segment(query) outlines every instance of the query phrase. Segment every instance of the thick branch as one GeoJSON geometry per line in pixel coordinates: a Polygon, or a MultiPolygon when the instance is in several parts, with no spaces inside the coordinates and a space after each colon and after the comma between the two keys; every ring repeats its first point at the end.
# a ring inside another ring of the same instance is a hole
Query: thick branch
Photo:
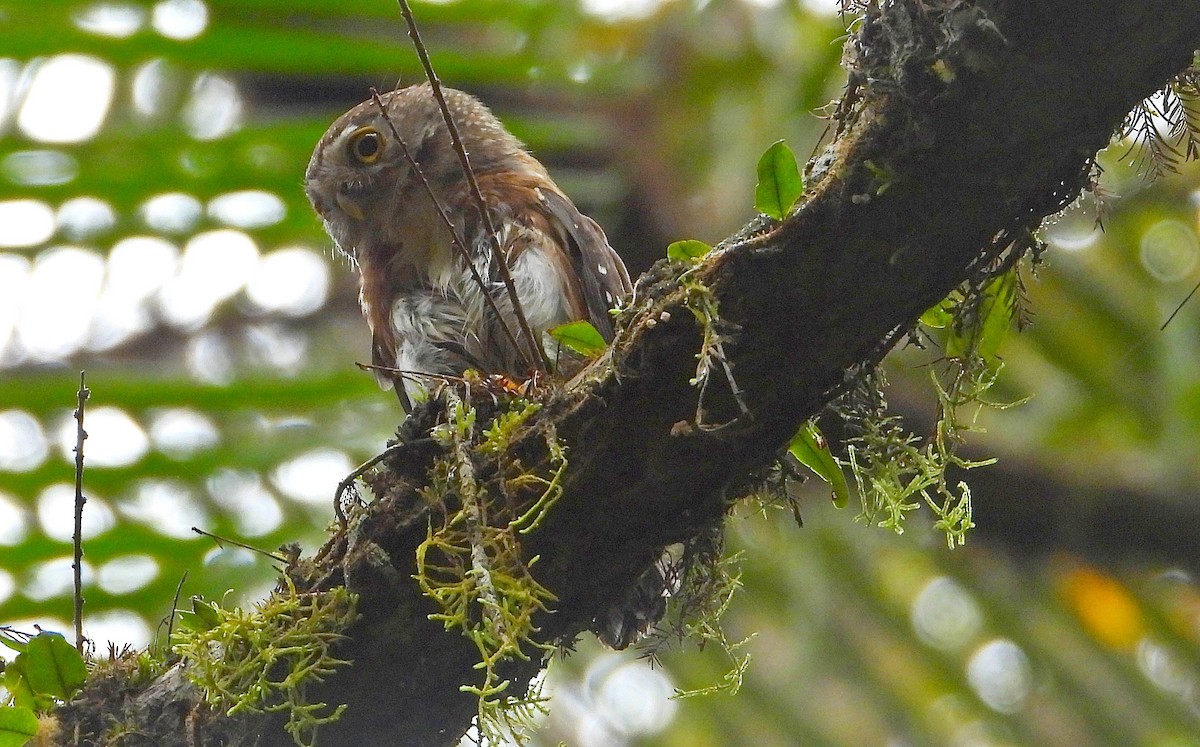
{"type": "MultiPolygon", "coordinates": [[[[675,266],[662,265],[640,281],[632,307],[623,317],[611,357],[539,413],[532,432],[513,450],[527,466],[545,459],[544,425],[552,421],[570,456],[565,491],[544,525],[527,539],[527,555],[539,555],[538,580],[558,595],[557,609],[541,621],[545,640],[570,640],[620,597],[665,545],[689,539],[722,519],[730,497],[769,464],[794,430],[835,397],[856,367],[872,363],[929,307],[1081,190],[1094,157],[1133,106],[1189,64],[1200,41],[1200,5],[1193,0],[992,0],[976,2],[908,0],[871,13],[851,43],[851,87],[834,140],[812,169],[810,192],[801,208],[781,225],[759,224],[725,245],[694,275],[713,295],[723,323],[736,330],[724,348],[751,416],[741,416],[722,374],[714,373],[702,406],[705,423],[726,423],[717,431],[696,427],[698,389],[691,385],[702,337],[675,266]]],[[[414,548],[425,536],[428,509],[415,493],[438,449],[419,440],[372,485],[380,497],[361,521],[300,575],[314,588],[345,583],[362,596],[362,617],[341,654],[356,661],[315,694],[322,700],[351,704],[343,720],[322,733],[322,746],[374,743],[384,734],[396,744],[452,744],[471,721],[476,703],[457,686],[478,680],[474,644],[424,618],[432,609],[411,581],[414,548]]],[[[509,674],[518,690],[540,667],[537,661],[516,665],[509,674]]],[[[280,733],[266,729],[261,744],[287,744],[280,733]]],[[[409,435],[417,439],[423,430],[411,421],[409,435]]]]}

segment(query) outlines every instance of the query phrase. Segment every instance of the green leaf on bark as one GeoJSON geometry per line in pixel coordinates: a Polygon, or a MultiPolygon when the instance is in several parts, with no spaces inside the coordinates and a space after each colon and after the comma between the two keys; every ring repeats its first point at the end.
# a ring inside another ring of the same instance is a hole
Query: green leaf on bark
{"type": "Polygon", "coordinates": [[[598,356],[606,347],[606,343],[602,336],[590,322],[581,320],[557,326],[549,330],[551,337],[575,352],[590,358],[598,356]]]}
{"type": "Polygon", "coordinates": [[[833,503],[838,508],[845,508],[849,500],[849,488],[843,472],[832,455],[824,438],[815,422],[809,421],[796,433],[788,447],[790,453],[799,461],[831,486],[833,503]]]}
{"type": "Polygon", "coordinates": [[[698,240],[683,240],[671,243],[667,248],[667,257],[672,260],[688,262],[696,262],[714,249],[710,245],[698,240]]]}
{"type": "Polygon", "coordinates": [[[61,634],[44,632],[30,640],[24,653],[25,678],[34,692],[62,700],[70,698],[83,684],[87,676],[86,666],[80,653],[61,634]]]}
{"type": "Polygon", "coordinates": [[[780,140],[769,147],[760,159],[757,166],[758,182],[755,193],[755,209],[777,220],[782,220],[792,209],[804,191],[804,184],[794,154],[784,141],[780,140]]]}

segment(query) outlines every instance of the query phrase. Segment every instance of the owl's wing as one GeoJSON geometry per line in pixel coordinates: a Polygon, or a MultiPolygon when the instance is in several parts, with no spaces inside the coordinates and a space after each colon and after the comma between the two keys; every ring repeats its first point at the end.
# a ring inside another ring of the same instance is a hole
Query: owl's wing
{"type": "Polygon", "coordinates": [[[609,244],[603,231],[595,221],[581,213],[565,195],[556,189],[537,189],[539,204],[552,227],[562,240],[560,245],[567,251],[564,259],[569,267],[567,295],[574,318],[588,320],[606,340],[611,340],[613,335],[612,321],[609,311],[631,291],[631,283],[623,261],[609,244]]]}
{"type": "MultiPolygon", "coordinates": [[[[404,412],[409,413],[412,409],[412,404],[408,396],[402,379],[376,369],[374,375],[381,388],[389,388],[393,389],[404,412]]],[[[386,343],[379,334],[373,334],[372,349],[372,361],[373,365],[392,369],[396,366],[395,353],[389,354],[385,349],[386,343]]]]}

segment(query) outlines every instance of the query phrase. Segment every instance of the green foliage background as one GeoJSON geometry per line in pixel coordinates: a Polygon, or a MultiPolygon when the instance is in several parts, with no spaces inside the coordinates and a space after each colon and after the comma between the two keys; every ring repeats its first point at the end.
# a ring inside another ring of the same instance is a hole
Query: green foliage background
{"type": "MultiPolygon", "coordinates": [[[[1001,399],[1034,398],[1021,408],[982,414],[978,453],[1000,456],[1001,466],[973,473],[977,535],[955,552],[914,520],[903,537],[866,526],[831,508],[822,483],[800,488],[803,529],[788,515],[745,511],[730,523],[730,544],[744,553],[744,588],[728,619],[732,639],[757,634],[747,647],[754,659],[741,691],[661,704],[654,687],[702,688],[720,680],[730,663],[712,650],[664,655],[665,677],[589,644],[550,675],[560,695],[546,726],[547,744],[966,745],[1197,745],[1200,726],[1200,597],[1195,582],[1200,432],[1200,313],[1192,303],[1161,333],[1157,328],[1200,278],[1196,169],[1148,183],[1116,145],[1103,159],[1105,232],[1095,230],[1096,205],[1072,209],[1046,229],[1049,261],[1027,285],[1034,325],[1005,343],[1001,399]]],[[[295,540],[312,549],[333,513],[329,502],[293,500],[281,487],[280,466],[316,452],[357,464],[380,448],[400,417],[394,402],[351,364],[367,356],[366,332],[357,317],[353,270],[333,253],[303,197],[301,179],[311,148],[333,117],[377,88],[419,79],[395,5],[385,0],[208,0],[204,32],[181,41],[153,30],[154,2],[17,1],[0,13],[0,62],[29,73],[40,61],[64,53],[92,55],[114,67],[118,87],[104,126],[93,139],[61,146],[37,141],[15,125],[23,78],[15,74],[0,112],[0,201],[33,198],[54,207],[81,195],[100,197],[114,209],[116,224],[80,242],[60,233],[39,244],[2,251],[34,261],[50,247],[75,242],[103,255],[123,237],[153,234],[138,210],[153,195],[181,191],[205,202],[234,190],[265,190],[284,202],[282,220],[247,231],[263,254],[300,244],[328,258],[331,286],[324,306],[301,317],[263,315],[239,292],[195,330],[158,323],[118,347],[51,362],[13,359],[0,372],[0,411],[32,415],[51,441],[73,407],[78,370],[87,368],[93,407],[115,406],[146,428],[163,412],[183,407],[216,425],[217,443],[179,454],[154,447],[127,467],[88,467],[87,495],[113,509],[116,522],[85,547],[92,569],[133,554],[154,559],[155,577],[131,592],[86,588],[88,619],[128,610],[155,629],[185,572],[184,595],[257,597],[273,577],[266,560],[197,536],[178,538],[123,509],[148,485],[168,485],[208,518],[202,529],[238,539],[239,520],[221,491],[231,475],[271,496],[283,514],[277,528],[245,540],[267,549],[295,540]],[[216,74],[235,84],[243,109],[240,127],[212,141],[192,138],[181,119],[199,76],[216,74]],[[12,156],[47,149],[73,158],[75,175],[59,181],[23,176],[12,156]],[[152,60],[170,72],[152,117],[136,113],[131,81],[152,60]],[[122,8],[140,21],[122,38],[89,32],[81,19],[98,8],[122,8]],[[227,380],[206,383],[195,375],[198,339],[216,344],[232,364],[227,380]],[[255,351],[263,331],[303,343],[299,362],[275,366],[255,351]]],[[[806,3],[669,2],[617,19],[553,0],[460,0],[414,6],[442,79],[484,97],[606,231],[633,270],[643,269],[672,240],[695,237],[713,243],[751,216],[756,158],[770,143],[785,137],[802,158],[815,147],[825,122],[812,114],[837,93],[843,20],[806,3]]],[[[0,497],[18,507],[12,545],[0,545],[0,620],[66,629],[71,597],[37,581],[49,563],[60,571],[71,547],[43,530],[72,520],[37,511],[44,490],[72,480],[69,450],[53,450],[32,468],[0,470],[0,497]]],[[[934,405],[924,372],[939,350],[903,349],[889,362],[893,401],[918,430],[931,422],[934,405]]],[[[208,215],[183,234],[162,236],[177,245],[223,223],[208,215]]]]}

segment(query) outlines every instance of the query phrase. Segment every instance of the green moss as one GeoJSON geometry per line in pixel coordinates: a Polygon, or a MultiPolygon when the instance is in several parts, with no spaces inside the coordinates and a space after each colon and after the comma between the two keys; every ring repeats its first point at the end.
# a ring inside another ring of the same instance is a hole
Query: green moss
{"type": "Polygon", "coordinates": [[[473,453],[499,454],[509,450],[517,433],[539,406],[522,398],[496,395],[501,407],[484,429],[477,427],[477,410],[450,388],[444,393],[446,421],[434,428],[434,438],[447,449],[449,455],[434,464],[423,494],[428,501],[443,508],[440,521],[431,521],[425,541],[417,548],[415,578],[424,594],[436,603],[440,611],[432,616],[448,629],[458,629],[478,647],[483,681],[461,688],[479,697],[478,725],[484,737],[506,737],[520,742],[534,714],[542,709],[543,700],[537,686],[521,697],[509,693],[510,682],[498,674],[501,662],[553,652],[553,646],[535,641],[535,617],[556,599],[529,571],[538,558],[524,558],[519,535],[537,528],[562,493],[561,480],[568,464],[565,449],[551,427],[545,435],[549,461],[539,469],[525,468],[517,458],[502,459],[501,472],[485,483],[478,478],[473,453]]]}
{"type": "Polygon", "coordinates": [[[203,692],[207,704],[232,716],[238,713],[286,713],[286,729],[299,746],[315,745],[317,727],[339,719],[346,706],[309,703],[304,695],[308,685],[322,680],[347,662],[331,655],[334,644],[343,639],[342,632],[355,620],[355,596],[343,588],[312,594],[298,594],[289,581],[287,588],[249,610],[229,609],[195,599],[192,611],[181,616],[182,628],[173,634],[172,651],[187,660],[186,676],[203,692]]]}

